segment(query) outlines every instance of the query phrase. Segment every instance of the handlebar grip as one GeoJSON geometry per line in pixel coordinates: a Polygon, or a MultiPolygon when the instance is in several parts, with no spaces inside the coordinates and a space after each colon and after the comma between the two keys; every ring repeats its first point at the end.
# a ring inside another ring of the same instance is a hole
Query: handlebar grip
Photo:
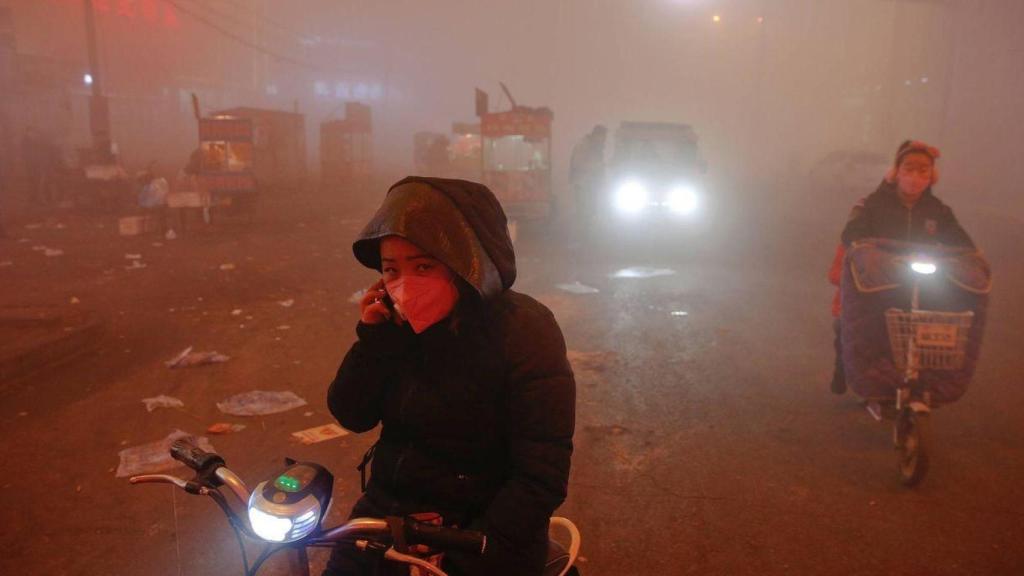
{"type": "Polygon", "coordinates": [[[170,455],[176,460],[180,461],[190,468],[199,472],[204,472],[225,465],[223,458],[216,454],[207,452],[199,448],[186,439],[179,439],[172,444],[170,450],[170,455]]]}
{"type": "Polygon", "coordinates": [[[406,535],[409,544],[422,544],[443,551],[461,551],[470,553],[481,554],[485,548],[486,536],[480,531],[459,529],[434,525],[409,519],[406,524],[406,535]]]}

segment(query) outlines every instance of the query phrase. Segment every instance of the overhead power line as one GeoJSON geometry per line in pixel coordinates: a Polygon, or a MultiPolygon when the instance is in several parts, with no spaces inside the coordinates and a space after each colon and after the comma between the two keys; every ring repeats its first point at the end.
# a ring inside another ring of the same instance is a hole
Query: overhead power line
{"type": "Polygon", "coordinates": [[[288,36],[290,40],[300,42],[313,35],[295,29],[288,26],[284,26],[281,22],[275,21],[262,13],[252,9],[252,6],[235,0],[212,0],[216,3],[222,4],[228,7],[228,9],[243,15],[266,30],[288,36]]]}
{"type": "Polygon", "coordinates": [[[162,0],[166,3],[199,22],[244,46],[256,51],[284,62],[319,72],[328,73],[336,73],[339,71],[332,71],[278,52],[270,49],[265,46],[252,41],[222,26],[190,7],[186,7],[176,0],[162,0]]]}

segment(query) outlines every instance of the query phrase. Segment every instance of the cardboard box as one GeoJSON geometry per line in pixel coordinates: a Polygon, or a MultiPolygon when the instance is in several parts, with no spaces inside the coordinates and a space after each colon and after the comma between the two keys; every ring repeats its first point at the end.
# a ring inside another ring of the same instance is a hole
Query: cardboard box
{"type": "Polygon", "coordinates": [[[153,230],[153,220],[148,216],[131,216],[120,218],[118,222],[118,228],[120,236],[135,236],[153,230]]]}
{"type": "Polygon", "coordinates": [[[196,191],[190,192],[176,192],[168,194],[166,198],[168,208],[200,208],[206,205],[203,200],[203,193],[196,191]]]}

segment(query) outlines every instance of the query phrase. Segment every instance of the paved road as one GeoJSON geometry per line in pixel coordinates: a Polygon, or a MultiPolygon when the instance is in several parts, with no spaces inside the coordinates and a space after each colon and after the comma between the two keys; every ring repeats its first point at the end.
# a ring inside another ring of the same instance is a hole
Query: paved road
{"type": "MultiPolygon", "coordinates": [[[[834,397],[827,391],[830,363],[829,287],[823,282],[836,230],[798,217],[736,215],[710,233],[693,252],[606,257],[580,245],[522,239],[519,288],[552,307],[565,332],[578,380],[577,446],[568,500],[560,513],[576,520],[584,534],[581,568],[585,574],[1014,574],[1024,573],[1024,508],[1018,487],[1024,484],[1024,395],[1021,385],[1024,308],[1012,297],[1024,288],[1024,270],[1015,254],[1024,236],[1022,224],[990,215],[960,215],[992,257],[998,283],[981,367],[968,397],[934,415],[936,451],[932,472],[920,488],[907,491],[897,481],[887,428],[870,420],[853,397],[834,397]],[[599,291],[577,296],[554,286],[576,281],[599,291]],[[620,278],[615,272],[640,265],[652,278],[620,278]]],[[[354,265],[347,246],[365,214],[316,206],[276,211],[251,226],[231,226],[156,246],[157,239],[114,239],[87,218],[22,231],[31,242],[2,246],[4,300],[26,305],[85,306],[106,320],[103,340],[91,356],[25,381],[0,386],[0,456],[6,464],[0,488],[0,572],[32,574],[227,574],[240,569],[236,543],[212,504],[162,487],[132,487],[114,476],[118,450],[162,438],[175,428],[198,433],[217,420],[246,424],[243,431],[211,439],[232,467],[251,480],[273,473],[283,455],[326,463],[337,477],[333,519],[341,518],[358,493],[357,459],[373,440],[372,433],[304,447],[289,440],[290,432],[331,421],[324,404],[325,387],[354,336],[355,308],[347,298],[374,278],[354,265]],[[231,418],[216,411],[216,401],[251,389],[294,390],[309,406],[262,418],[231,418]],[[171,371],[161,363],[189,344],[232,356],[226,364],[171,371]],[[186,407],[146,412],[139,399],[162,394],[181,398],[186,407]],[[61,244],[66,256],[47,259],[29,249],[36,243],[61,244]],[[124,253],[142,253],[146,269],[125,270],[124,253]]]]}

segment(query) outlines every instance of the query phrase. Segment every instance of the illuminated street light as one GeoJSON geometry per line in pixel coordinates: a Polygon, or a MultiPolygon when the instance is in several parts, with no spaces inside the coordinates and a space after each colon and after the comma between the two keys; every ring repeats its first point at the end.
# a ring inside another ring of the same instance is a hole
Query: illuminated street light
{"type": "Polygon", "coordinates": [[[712,20],[716,23],[720,23],[721,21],[721,16],[717,14],[714,14],[712,20]]]}
{"type": "Polygon", "coordinates": [[[88,86],[92,85],[93,83],[93,76],[89,73],[85,73],[83,76],[83,83],[88,86]]]}
{"type": "Polygon", "coordinates": [[[757,21],[759,24],[763,24],[765,19],[764,16],[759,16],[757,17],[757,21]]]}

